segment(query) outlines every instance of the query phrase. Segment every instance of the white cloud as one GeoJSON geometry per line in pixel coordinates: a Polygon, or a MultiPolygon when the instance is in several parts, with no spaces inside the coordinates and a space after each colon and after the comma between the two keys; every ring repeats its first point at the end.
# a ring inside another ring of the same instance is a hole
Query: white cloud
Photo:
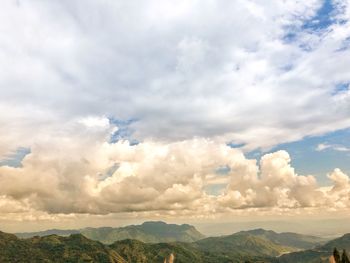
{"type": "Polygon", "coordinates": [[[86,127],[91,128],[105,128],[109,126],[110,124],[109,119],[105,117],[99,118],[101,117],[88,116],[90,117],[82,118],[82,119],[78,121],[86,126],[86,127]]]}
{"type": "MultiPolygon", "coordinates": [[[[2,111],[8,116],[1,116],[0,143],[6,151],[13,149],[16,142],[31,144],[29,138],[51,129],[52,121],[63,123],[88,116],[109,116],[121,119],[135,118],[139,120],[132,124],[135,138],[140,140],[154,138],[170,141],[189,139],[195,136],[245,143],[248,150],[258,147],[267,148],[280,143],[298,140],[308,135],[317,135],[350,126],[349,111],[349,97],[345,94],[332,95],[336,83],[349,81],[349,50],[336,51],[350,34],[348,23],[331,25],[331,30],[320,33],[302,32],[295,42],[288,42],[283,38],[288,32],[288,28],[295,28],[314,15],[323,1],[309,1],[301,3],[293,1],[268,1],[263,4],[253,1],[184,1],[174,7],[172,1],[140,1],[138,5],[117,1],[86,1],[82,4],[70,1],[32,3],[8,0],[3,3],[1,11],[1,33],[0,68],[3,73],[0,79],[2,111]],[[13,142],[4,135],[13,131],[13,142]],[[312,45],[311,51],[301,48],[306,45],[312,45]]],[[[347,2],[345,8],[343,16],[347,16],[347,2]]]]}
{"type": "Polygon", "coordinates": [[[320,144],[318,144],[316,148],[317,151],[322,151],[331,147],[331,145],[322,143],[320,144]]]}
{"type": "Polygon", "coordinates": [[[335,151],[346,152],[350,152],[350,148],[346,147],[342,145],[335,144],[321,143],[322,144],[318,144],[316,148],[316,151],[323,151],[327,149],[331,149],[335,151]]]}
{"type": "Polygon", "coordinates": [[[345,174],[339,169],[335,169],[332,173],[327,176],[332,180],[334,185],[334,189],[339,189],[348,188],[349,184],[349,177],[345,174]]]}
{"type": "Polygon", "coordinates": [[[0,177],[1,193],[0,204],[6,217],[18,218],[21,213],[24,219],[28,213],[41,218],[44,214],[55,216],[75,214],[142,213],[151,212],[174,217],[181,215],[205,217],[227,213],[250,213],[253,208],[258,214],[268,210],[283,210],[288,209],[291,213],[310,208],[319,209],[312,213],[317,213],[325,209],[341,209],[349,207],[349,177],[337,168],[329,177],[334,183],[326,190],[319,186],[315,177],[298,175],[290,164],[291,160],[288,152],[282,151],[264,155],[258,165],[256,161],[247,159],[240,150],[231,148],[224,144],[207,139],[195,139],[169,143],[148,141],[132,146],[126,141],[120,141],[114,144],[107,141],[112,127],[105,127],[104,131],[93,129],[86,130],[85,126],[72,124],[73,129],[68,129],[55,138],[38,138],[30,153],[22,160],[23,167],[15,168],[6,166],[0,167],[0,177]],[[213,195],[206,191],[208,185],[217,183],[226,185],[221,194],[213,195]],[[224,166],[229,168],[225,174],[216,174],[217,169],[224,166]],[[111,167],[117,167],[109,173],[111,167]]]}

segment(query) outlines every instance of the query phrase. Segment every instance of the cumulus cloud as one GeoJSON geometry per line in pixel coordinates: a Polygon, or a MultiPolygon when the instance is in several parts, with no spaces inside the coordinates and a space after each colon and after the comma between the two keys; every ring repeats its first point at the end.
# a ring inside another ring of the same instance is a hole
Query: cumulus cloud
{"type": "Polygon", "coordinates": [[[44,138],[38,139],[22,162],[22,167],[14,167],[4,166],[0,167],[0,207],[3,214],[16,218],[21,214],[29,213],[38,217],[47,216],[78,214],[140,213],[153,211],[155,213],[172,215],[205,216],[249,210],[282,209],[294,210],[311,208],[320,209],[338,209],[350,207],[349,196],[350,190],[349,177],[337,168],[329,177],[333,183],[327,189],[319,186],[315,177],[311,175],[298,175],[290,164],[291,160],[288,152],[280,151],[264,155],[259,162],[245,157],[241,150],[232,148],[224,144],[208,139],[199,138],[171,143],[152,141],[146,141],[133,146],[126,140],[113,143],[108,142],[109,137],[116,128],[112,122],[103,128],[95,129],[95,125],[86,125],[78,120],[69,124],[75,130],[68,129],[58,137],[48,140],[44,138]],[[220,194],[213,194],[207,191],[207,187],[217,183],[224,186],[220,194]],[[227,167],[225,174],[217,172],[219,167],[227,167]]]}

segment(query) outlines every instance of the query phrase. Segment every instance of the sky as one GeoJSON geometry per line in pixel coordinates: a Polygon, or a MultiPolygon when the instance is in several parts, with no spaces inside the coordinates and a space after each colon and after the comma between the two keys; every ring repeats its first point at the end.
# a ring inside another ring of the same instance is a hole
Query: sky
{"type": "Polygon", "coordinates": [[[263,222],[317,220],[344,220],[350,217],[350,0],[234,0],[151,0],[145,1],[97,0],[77,1],[73,0],[49,1],[4,0],[1,4],[0,18],[0,230],[13,232],[35,230],[56,227],[62,228],[107,225],[117,226],[147,220],[209,224],[251,221],[258,218],[263,222]]]}

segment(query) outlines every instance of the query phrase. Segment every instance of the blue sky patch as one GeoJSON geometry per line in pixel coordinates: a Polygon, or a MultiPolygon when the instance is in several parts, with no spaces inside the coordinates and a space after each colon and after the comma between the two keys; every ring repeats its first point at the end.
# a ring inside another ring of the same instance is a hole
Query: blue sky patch
{"type": "Polygon", "coordinates": [[[226,143],[226,145],[232,148],[240,148],[244,146],[246,144],[242,143],[228,142],[230,143],[226,143]]]}
{"type": "Polygon", "coordinates": [[[283,41],[286,43],[290,43],[295,41],[297,38],[297,33],[292,30],[289,28],[286,29],[287,33],[283,36],[283,41]]]}
{"type": "Polygon", "coordinates": [[[140,142],[139,141],[131,137],[134,131],[130,126],[138,120],[135,119],[121,120],[113,118],[109,118],[110,122],[111,123],[118,127],[118,130],[111,135],[110,139],[110,143],[115,143],[121,140],[128,140],[131,146],[132,145],[136,145],[140,142]]]}
{"type": "Polygon", "coordinates": [[[0,166],[8,166],[18,168],[18,167],[22,167],[22,161],[25,157],[27,155],[31,153],[31,152],[30,148],[23,147],[19,147],[13,152],[9,154],[2,159],[0,159],[0,166]]]}
{"type": "Polygon", "coordinates": [[[215,173],[219,175],[227,175],[231,170],[231,168],[227,165],[222,165],[224,166],[220,166],[215,169],[215,173]]]}
{"type": "Polygon", "coordinates": [[[103,181],[103,180],[107,179],[107,178],[112,176],[118,169],[121,166],[117,163],[113,164],[110,168],[109,167],[105,173],[99,175],[99,180],[103,181]]]}
{"type": "Polygon", "coordinates": [[[223,192],[227,185],[225,184],[215,184],[211,185],[207,185],[204,190],[208,193],[208,194],[217,196],[221,194],[223,192]]]}
{"type": "Polygon", "coordinates": [[[339,168],[344,172],[348,174],[350,173],[350,152],[338,151],[330,148],[318,152],[317,148],[319,144],[335,145],[350,149],[350,128],[326,134],[322,136],[314,137],[307,137],[302,140],[290,143],[281,144],[273,148],[267,152],[262,152],[258,150],[246,153],[247,158],[260,160],[263,155],[272,152],[280,150],[285,150],[291,155],[291,164],[299,175],[315,175],[321,184],[327,184],[328,182],[327,173],[332,172],[334,168],[339,168]]]}
{"type": "MultiPolygon", "coordinates": [[[[316,12],[314,16],[310,18],[303,21],[301,25],[294,25],[285,27],[285,33],[282,39],[286,44],[295,42],[299,40],[299,36],[304,32],[313,34],[317,34],[329,28],[332,24],[337,23],[344,23],[344,21],[337,19],[336,15],[343,11],[338,8],[331,0],[324,0],[319,8],[316,12]]],[[[300,43],[298,47],[307,52],[312,51],[312,46],[306,43],[300,43]]],[[[300,21],[301,17],[295,16],[296,21],[300,21]]]]}
{"type": "Polygon", "coordinates": [[[334,22],[334,14],[336,11],[335,7],[333,4],[331,0],[324,0],[322,5],[317,12],[315,16],[310,19],[305,21],[302,27],[302,29],[317,31],[320,30],[327,28],[334,22]]]}
{"type": "Polygon", "coordinates": [[[350,37],[346,37],[348,38],[345,38],[342,42],[340,46],[336,51],[339,52],[345,51],[349,49],[350,45],[350,37]]]}
{"type": "Polygon", "coordinates": [[[346,83],[340,83],[336,85],[334,91],[333,90],[332,95],[334,95],[345,92],[349,90],[349,85],[350,83],[348,82],[346,83]]]}

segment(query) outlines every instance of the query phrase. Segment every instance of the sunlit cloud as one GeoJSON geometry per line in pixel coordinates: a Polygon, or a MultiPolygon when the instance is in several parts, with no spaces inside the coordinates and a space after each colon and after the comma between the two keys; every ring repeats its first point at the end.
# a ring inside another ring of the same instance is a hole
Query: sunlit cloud
{"type": "Polygon", "coordinates": [[[114,124],[109,123],[103,130],[91,128],[87,130],[85,125],[77,125],[82,122],[78,120],[74,130],[69,130],[49,142],[45,140],[37,141],[31,152],[22,161],[23,167],[14,167],[4,166],[0,167],[1,203],[3,213],[14,213],[23,212],[52,215],[67,214],[100,214],[154,211],[161,214],[181,215],[202,216],[227,213],[249,213],[251,209],[255,209],[256,213],[263,212],[267,209],[296,210],[312,208],[316,210],[349,208],[349,200],[350,188],[348,175],[337,169],[328,175],[332,182],[328,190],[318,185],[317,179],[311,175],[298,175],[291,165],[291,158],[287,152],[280,151],[264,155],[259,162],[245,157],[242,151],[212,140],[200,138],[170,143],[147,141],[132,146],[127,140],[114,143],[107,142],[114,124]],[[210,185],[222,185],[222,190],[215,194],[207,190],[210,185]]]}

